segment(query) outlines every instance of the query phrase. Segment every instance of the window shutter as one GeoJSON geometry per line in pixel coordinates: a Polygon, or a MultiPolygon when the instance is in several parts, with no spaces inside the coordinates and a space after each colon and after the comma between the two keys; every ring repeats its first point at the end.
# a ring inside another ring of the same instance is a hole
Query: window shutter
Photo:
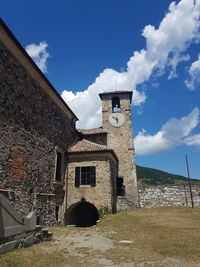
{"type": "Polygon", "coordinates": [[[96,186],[96,167],[95,166],[91,166],[90,168],[91,180],[91,186],[94,187],[96,186]]]}
{"type": "Polygon", "coordinates": [[[80,167],[76,167],[75,170],[75,187],[79,187],[80,185],[80,167]]]}

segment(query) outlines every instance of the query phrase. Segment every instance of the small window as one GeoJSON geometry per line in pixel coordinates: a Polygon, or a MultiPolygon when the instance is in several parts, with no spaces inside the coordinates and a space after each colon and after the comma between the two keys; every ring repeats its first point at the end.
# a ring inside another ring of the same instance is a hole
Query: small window
{"type": "Polygon", "coordinates": [[[125,188],[124,181],[123,177],[117,177],[117,195],[120,196],[124,196],[125,194],[125,188]]]}
{"type": "Polygon", "coordinates": [[[41,220],[40,216],[36,216],[36,225],[40,225],[41,221],[41,220]]]}
{"type": "Polygon", "coordinates": [[[64,152],[62,153],[58,151],[57,152],[56,168],[56,172],[55,179],[56,181],[61,182],[63,181],[64,169],[64,152]]]}
{"type": "Polygon", "coordinates": [[[121,112],[120,105],[120,98],[118,97],[113,97],[112,100],[112,112],[114,113],[118,112],[121,112]]]}
{"type": "Polygon", "coordinates": [[[96,167],[94,166],[89,166],[85,167],[76,167],[75,170],[75,187],[79,187],[81,185],[85,185],[96,186],[96,167]]]}
{"type": "Polygon", "coordinates": [[[59,206],[57,206],[56,205],[55,210],[56,221],[58,221],[59,215],[59,206]]]}

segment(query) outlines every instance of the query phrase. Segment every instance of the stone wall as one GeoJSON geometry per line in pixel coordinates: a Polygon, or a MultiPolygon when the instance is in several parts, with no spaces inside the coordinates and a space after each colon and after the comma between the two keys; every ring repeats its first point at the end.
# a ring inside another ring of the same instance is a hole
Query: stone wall
{"type": "Polygon", "coordinates": [[[44,229],[40,226],[36,226],[36,217],[34,212],[32,212],[26,217],[24,217],[15,210],[7,199],[7,198],[0,194],[0,254],[10,251],[14,249],[19,248],[30,246],[43,240],[51,240],[52,236],[52,233],[49,233],[48,230],[44,229]]]}
{"type": "MultiPolygon", "coordinates": [[[[45,88],[51,91],[59,101],[59,97],[54,93],[53,89],[49,89],[48,84],[36,66],[32,66],[29,60],[25,58],[27,65],[26,69],[10,50],[0,40],[0,134],[0,191],[6,195],[14,207],[23,215],[35,210],[41,224],[55,224],[55,209],[56,205],[62,206],[64,204],[63,183],[55,189],[54,182],[56,159],[56,152],[55,147],[58,146],[65,150],[73,143],[76,138],[75,124],[72,120],[73,115],[67,117],[63,107],[61,108],[39,84],[43,82],[45,88]],[[40,77],[41,81],[34,79],[33,71],[40,77]],[[29,64],[31,69],[29,74],[29,64]]],[[[14,48],[20,50],[14,46],[14,48]]]]}
{"type": "Polygon", "coordinates": [[[68,166],[68,183],[67,206],[68,208],[75,203],[80,202],[83,197],[86,201],[94,205],[98,210],[102,208],[107,207],[114,212],[116,211],[116,185],[117,167],[116,163],[111,157],[107,155],[102,153],[98,154],[92,154],[92,155],[88,153],[88,155],[84,155],[70,156],[68,166]],[[86,186],[75,187],[75,167],[82,167],[85,166],[96,166],[96,187],[91,187],[90,185],[86,186]]]}
{"type": "Polygon", "coordinates": [[[130,102],[131,102],[130,96],[130,92],[125,92],[117,94],[117,92],[113,93],[101,94],[102,104],[102,113],[103,129],[107,134],[107,144],[109,148],[113,149],[117,156],[119,160],[119,171],[118,176],[123,177],[126,190],[126,193],[123,199],[118,198],[118,203],[117,205],[119,210],[136,207],[138,206],[137,183],[136,175],[135,158],[135,153],[133,141],[132,130],[132,122],[130,102]],[[121,113],[124,117],[124,124],[120,127],[113,127],[109,122],[109,117],[112,112],[112,97],[117,95],[120,99],[120,105],[121,113]]]}
{"type": "MultiPolygon", "coordinates": [[[[141,207],[152,207],[173,206],[191,206],[191,198],[190,194],[189,187],[188,185],[162,185],[156,186],[138,185],[138,189],[140,204],[141,207]]],[[[192,192],[194,204],[194,206],[199,206],[200,204],[200,185],[192,185],[192,192]]]]}

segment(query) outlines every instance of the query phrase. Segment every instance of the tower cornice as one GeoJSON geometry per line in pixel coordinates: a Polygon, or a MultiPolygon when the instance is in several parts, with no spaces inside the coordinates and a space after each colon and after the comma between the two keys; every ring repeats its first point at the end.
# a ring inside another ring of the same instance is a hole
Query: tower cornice
{"type": "Polygon", "coordinates": [[[108,92],[103,92],[99,94],[99,98],[100,96],[101,100],[104,95],[109,96],[109,94],[112,98],[112,96],[123,95],[129,95],[130,101],[131,103],[132,101],[132,99],[133,91],[112,91],[108,92]]]}

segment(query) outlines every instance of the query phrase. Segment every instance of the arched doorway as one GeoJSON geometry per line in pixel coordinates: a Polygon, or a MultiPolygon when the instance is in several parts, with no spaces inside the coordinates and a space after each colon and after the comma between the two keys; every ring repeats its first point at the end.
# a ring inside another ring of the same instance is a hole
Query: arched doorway
{"type": "Polygon", "coordinates": [[[97,208],[92,204],[88,202],[80,202],[75,204],[70,207],[67,213],[67,225],[75,225],[78,227],[87,227],[91,226],[96,225],[96,223],[99,218],[99,216],[97,208]]]}

